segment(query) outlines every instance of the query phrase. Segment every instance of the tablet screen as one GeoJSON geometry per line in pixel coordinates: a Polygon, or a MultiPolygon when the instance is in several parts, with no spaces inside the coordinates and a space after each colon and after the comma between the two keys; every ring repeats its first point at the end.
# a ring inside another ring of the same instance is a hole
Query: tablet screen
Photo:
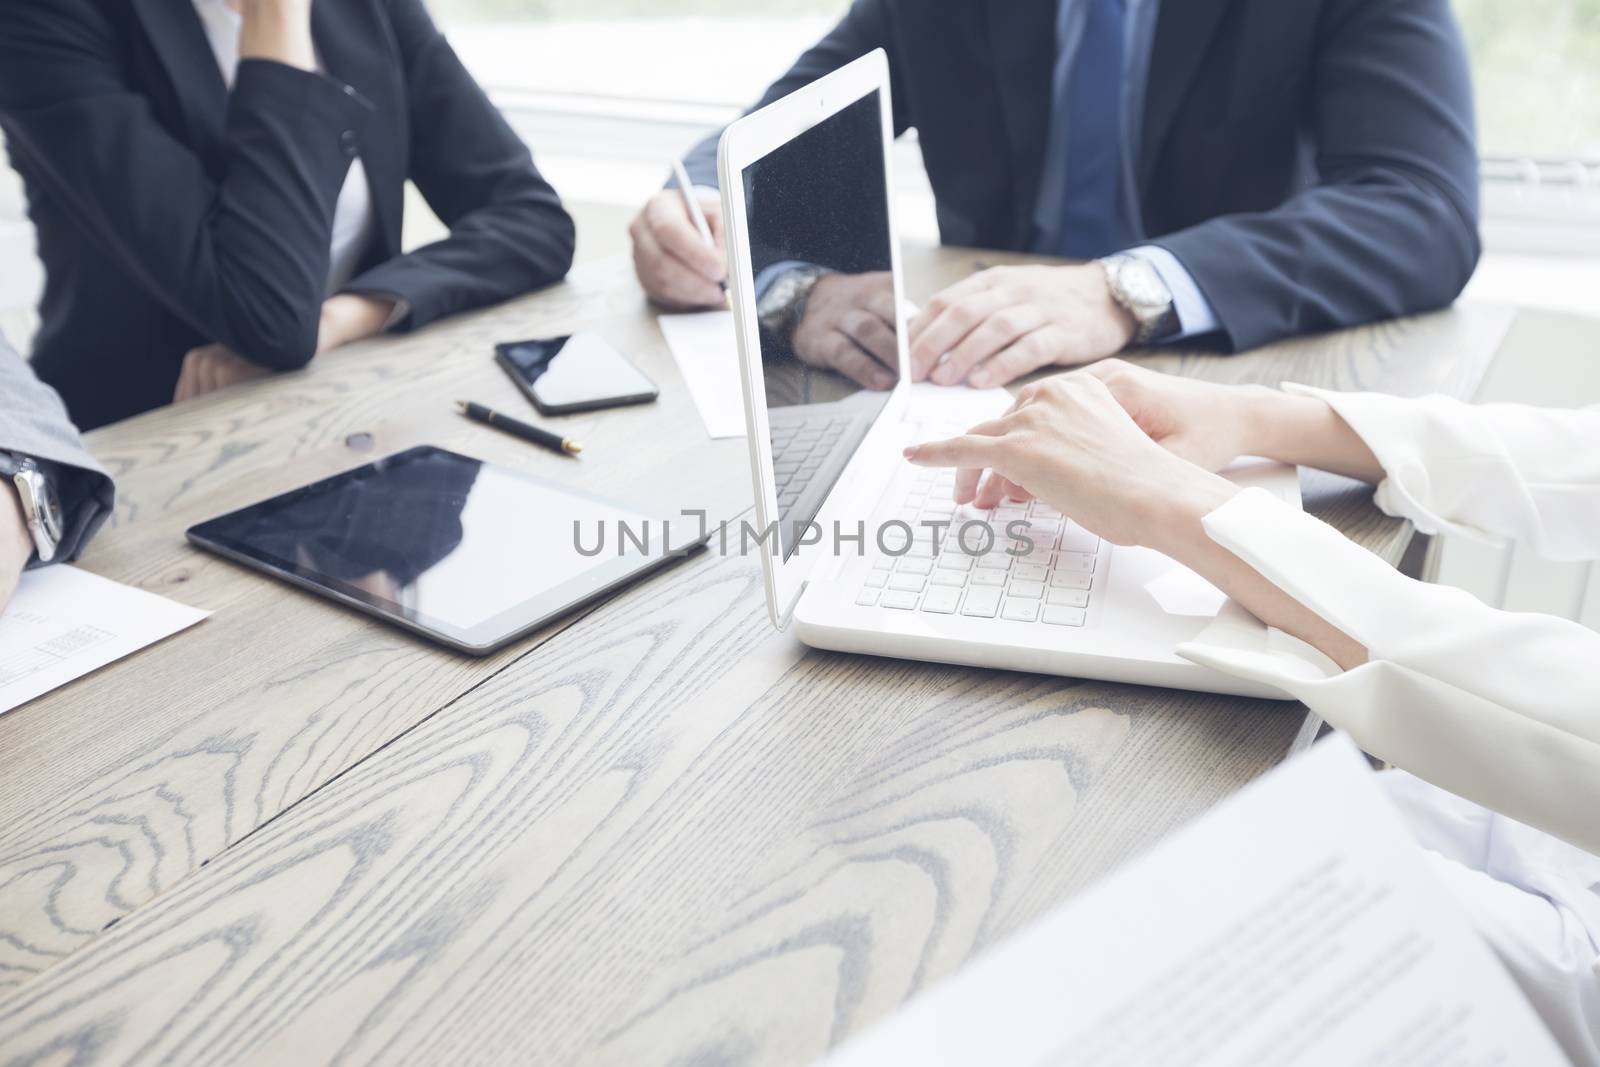
{"type": "Polygon", "coordinates": [[[661,524],[636,513],[521,476],[511,471],[439,449],[420,447],[195,527],[196,536],[255,561],[386,608],[406,618],[469,632],[594,570],[617,563],[619,523],[636,532],[650,528],[652,554],[661,555],[661,524]]]}

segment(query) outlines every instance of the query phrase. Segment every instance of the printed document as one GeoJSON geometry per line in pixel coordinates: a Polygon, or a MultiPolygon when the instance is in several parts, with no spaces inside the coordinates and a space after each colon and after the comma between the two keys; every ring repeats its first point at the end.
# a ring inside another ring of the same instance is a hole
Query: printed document
{"type": "Polygon", "coordinates": [[[830,1067],[865,1067],[892,1063],[1080,1067],[1291,1067],[1410,1067],[1540,1067],[1567,1063],[1550,1035],[1444,887],[1436,881],[1354,744],[1337,736],[1257,781],[1031,927],[1017,934],[839,1050],[830,1067]]]}
{"type": "Polygon", "coordinates": [[[17,590],[0,617],[0,714],[9,711],[32,699],[188,627],[210,614],[63,564],[24,572],[17,590]]]}
{"type": "Polygon", "coordinates": [[[732,311],[721,310],[695,313],[659,315],[657,322],[710,437],[715,438],[744,437],[746,430],[735,324],[732,311]]]}

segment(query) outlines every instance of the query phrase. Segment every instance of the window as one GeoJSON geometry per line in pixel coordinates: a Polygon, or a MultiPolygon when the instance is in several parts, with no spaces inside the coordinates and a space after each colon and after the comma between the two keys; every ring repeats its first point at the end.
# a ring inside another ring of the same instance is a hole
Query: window
{"type": "Polygon", "coordinates": [[[1600,166],[1600,0],[1454,0],[1472,54],[1482,150],[1485,156],[1531,159],[1556,166],[1579,159],[1600,166]]]}
{"type": "MultiPolygon", "coordinates": [[[[596,198],[630,202],[661,181],[663,160],[719,126],[748,104],[847,8],[850,0],[430,0],[466,63],[558,170],[575,158],[586,163],[570,180],[596,198]]],[[[1484,210],[1486,242],[1500,251],[1593,253],[1600,245],[1600,0],[1452,0],[1466,36],[1473,66],[1485,179],[1484,210]]],[[[906,145],[896,169],[903,192],[911,188],[922,201],[929,196],[915,148],[906,145]]],[[[933,233],[931,202],[903,229],[933,233]]]]}
{"type": "MultiPolygon", "coordinates": [[[[482,80],[496,88],[739,105],[747,102],[807,44],[816,39],[847,6],[847,0],[436,0],[433,4],[482,80]]],[[[1491,157],[1530,158],[1549,163],[1577,159],[1600,165],[1600,0],[1454,0],[1472,53],[1484,154],[1491,157]]]]}
{"type": "Polygon", "coordinates": [[[466,63],[489,89],[648,101],[706,104],[732,110],[749,103],[808,45],[827,31],[847,5],[846,0],[434,0],[432,5],[466,63]]]}

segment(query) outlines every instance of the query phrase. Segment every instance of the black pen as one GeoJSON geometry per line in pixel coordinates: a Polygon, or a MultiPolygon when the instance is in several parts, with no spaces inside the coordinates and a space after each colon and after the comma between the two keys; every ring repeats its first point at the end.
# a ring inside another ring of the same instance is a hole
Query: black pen
{"type": "Polygon", "coordinates": [[[471,420],[500,430],[534,444],[559,452],[575,456],[582,451],[582,446],[573,440],[504,415],[478,403],[457,401],[459,411],[471,420]]]}

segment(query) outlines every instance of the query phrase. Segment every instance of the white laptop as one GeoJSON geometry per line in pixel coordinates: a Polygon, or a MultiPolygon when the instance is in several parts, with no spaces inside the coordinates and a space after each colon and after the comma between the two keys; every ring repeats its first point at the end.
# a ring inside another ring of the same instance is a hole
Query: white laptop
{"type": "MultiPolygon", "coordinates": [[[[1004,504],[988,513],[954,506],[951,473],[913,468],[901,458],[905,445],[953,434],[1004,411],[1008,393],[910,382],[902,279],[890,181],[892,125],[887,60],[879,50],[735,123],[722,136],[719,159],[756,515],[739,537],[762,556],[772,620],[817,648],[1281,699],[1275,690],[1213,672],[1176,656],[1175,648],[1210,628],[1232,641],[1264,646],[1268,632],[1194,574],[1155,552],[1111,546],[1041,502],[1004,504]],[[871,361],[867,347],[793,328],[783,318],[824,299],[848,302],[892,329],[895,354],[871,361]],[[887,369],[892,388],[868,388],[829,366],[849,356],[860,379],[887,369]]],[[[1299,504],[1295,469],[1256,463],[1239,475],[1299,504]]]]}

